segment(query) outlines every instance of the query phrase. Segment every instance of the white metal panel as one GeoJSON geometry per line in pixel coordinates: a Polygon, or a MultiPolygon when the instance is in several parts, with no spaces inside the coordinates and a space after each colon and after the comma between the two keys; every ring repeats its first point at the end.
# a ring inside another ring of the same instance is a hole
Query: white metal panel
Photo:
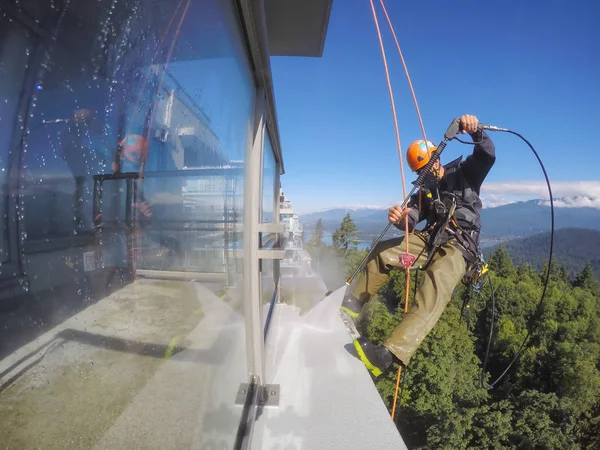
{"type": "Polygon", "coordinates": [[[281,304],[277,306],[270,330],[270,347],[267,371],[275,375],[269,382],[280,385],[279,408],[264,409],[255,426],[252,449],[291,448],[298,450],[328,450],[332,449],[361,450],[374,448],[381,450],[407,449],[364,364],[351,355],[344,347],[352,343],[338,312],[347,286],[343,286],[320,302],[304,316],[300,316],[298,307],[281,304]]]}

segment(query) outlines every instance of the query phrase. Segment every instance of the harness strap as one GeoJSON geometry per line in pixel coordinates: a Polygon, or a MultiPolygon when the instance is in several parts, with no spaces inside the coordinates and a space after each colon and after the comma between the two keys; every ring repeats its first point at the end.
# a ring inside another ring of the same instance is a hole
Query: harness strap
{"type": "Polygon", "coordinates": [[[456,207],[456,203],[453,198],[452,204],[442,212],[441,208],[446,206],[438,202],[435,207],[440,209],[438,212],[445,219],[434,222],[423,234],[428,237],[428,256],[426,262],[417,269],[426,270],[430,265],[434,255],[441,246],[449,243],[454,246],[461,252],[467,263],[467,268],[465,276],[463,278],[463,283],[467,284],[471,281],[475,282],[487,269],[487,265],[483,264],[483,259],[478,244],[473,237],[459,226],[454,219],[454,214],[456,207]]]}

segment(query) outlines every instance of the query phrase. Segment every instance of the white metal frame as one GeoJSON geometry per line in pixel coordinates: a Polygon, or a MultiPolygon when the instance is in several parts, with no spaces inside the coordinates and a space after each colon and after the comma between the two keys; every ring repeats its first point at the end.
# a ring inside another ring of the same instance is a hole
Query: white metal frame
{"type": "Polygon", "coordinates": [[[243,285],[246,328],[248,371],[250,377],[256,377],[260,384],[264,383],[265,366],[263,324],[260,275],[261,259],[274,259],[274,267],[275,289],[279,286],[279,260],[283,258],[284,249],[260,249],[259,232],[269,232],[282,233],[283,230],[279,222],[279,178],[283,170],[283,163],[276,119],[275,104],[271,76],[270,61],[263,0],[239,0],[241,17],[244,22],[249,49],[253,64],[257,84],[252,145],[249,145],[245,161],[244,211],[244,278],[243,285]],[[269,134],[277,168],[275,185],[273,190],[274,198],[274,223],[260,224],[260,214],[262,207],[262,183],[265,133],[269,134]]]}
{"type": "Polygon", "coordinates": [[[243,282],[244,304],[244,311],[246,330],[246,343],[249,374],[256,376],[260,384],[264,379],[264,345],[262,337],[262,311],[260,297],[259,244],[260,194],[262,153],[264,149],[265,117],[265,100],[264,89],[258,88],[256,95],[254,129],[254,139],[246,154],[245,163],[244,218],[244,258],[243,262],[244,272],[243,282]]]}
{"type": "Polygon", "coordinates": [[[238,0],[242,20],[244,24],[251,58],[253,63],[257,89],[255,98],[254,119],[252,141],[247,148],[245,162],[244,201],[244,214],[243,283],[245,331],[248,369],[248,389],[242,390],[249,395],[253,392],[253,398],[247,397],[244,403],[245,413],[240,424],[240,430],[244,429],[244,436],[238,436],[236,448],[248,448],[251,444],[253,428],[257,410],[265,390],[265,342],[262,294],[261,259],[272,259],[276,301],[279,302],[279,260],[283,258],[284,250],[280,248],[260,249],[260,232],[279,233],[277,242],[281,243],[281,234],[283,230],[279,220],[279,186],[280,176],[283,172],[283,162],[276,119],[275,104],[272,84],[263,0],[238,0]],[[273,188],[274,214],[273,223],[261,223],[263,170],[265,133],[269,135],[276,165],[276,176],[273,188]]]}

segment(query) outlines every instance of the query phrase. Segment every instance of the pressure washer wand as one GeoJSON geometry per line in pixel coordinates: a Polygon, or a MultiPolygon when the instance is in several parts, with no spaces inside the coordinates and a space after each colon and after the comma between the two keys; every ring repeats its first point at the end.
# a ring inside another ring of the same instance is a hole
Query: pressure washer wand
{"type": "MultiPolygon", "coordinates": [[[[445,132],[443,141],[441,142],[433,153],[427,164],[420,170],[418,178],[412,183],[413,187],[400,206],[401,210],[405,208],[411,197],[418,188],[423,185],[426,178],[430,172],[432,167],[438,159],[449,141],[455,138],[460,130],[460,118],[455,118],[445,132]]],[[[353,273],[346,282],[346,285],[350,285],[355,277],[363,268],[369,259],[375,248],[387,232],[392,224],[390,222],[375,241],[367,254],[362,260],[353,273]]]]}
{"type": "Polygon", "coordinates": [[[477,129],[493,131],[510,132],[510,130],[505,128],[495,127],[497,126],[479,124],[477,129]]]}

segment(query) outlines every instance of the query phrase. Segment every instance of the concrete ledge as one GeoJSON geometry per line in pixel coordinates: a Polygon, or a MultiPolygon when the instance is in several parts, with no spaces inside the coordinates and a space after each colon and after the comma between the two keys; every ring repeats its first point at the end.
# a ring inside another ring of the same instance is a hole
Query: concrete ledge
{"type": "Polygon", "coordinates": [[[364,449],[371,448],[396,450],[407,448],[395,426],[368,372],[361,362],[352,356],[344,347],[352,342],[339,315],[339,309],[345,290],[345,285],[323,300],[304,316],[300,316],[296,307],[280,304],[276,306],[277,316],[272,323],[270,332],[267,365],[268,383],[280,384],[280,403],[278,408],[264,409],[255,425],[252,448],[261,449],[287,448],[297,450],[364,449]]]}
{"type": "Polygon", "coordinates": [[[167,271],[143,269],[139,269],[135,272],[137,276],[145,278],[188,281],[209,282],[219,282],[223,283],[227,281],[227,275],[224,273],[211,273],[195,272],[173,271],[167,271]]]}

